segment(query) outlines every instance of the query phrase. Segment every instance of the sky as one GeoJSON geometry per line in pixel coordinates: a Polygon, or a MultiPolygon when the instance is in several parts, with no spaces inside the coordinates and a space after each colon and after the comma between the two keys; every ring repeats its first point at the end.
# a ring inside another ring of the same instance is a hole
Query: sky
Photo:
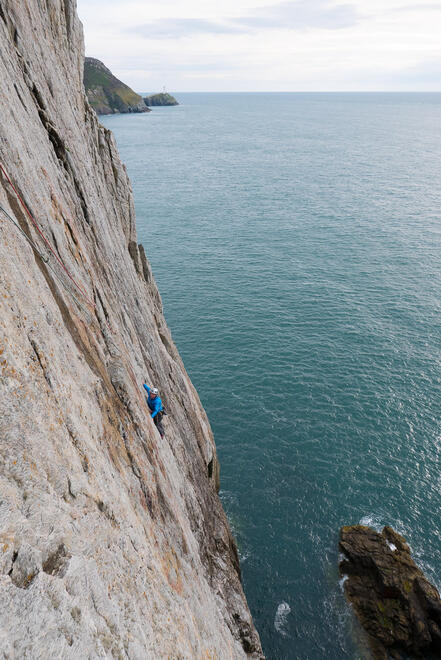
{"type": "Polygon", "coordinates": [[[77,0],[79,15],[84,27],[87,55],[100,59],[119,78],[138,92],[159,92],[165,87],[169,92],[207,91],[441,91],[441,1],[383,0],[221,0],[159,0],[77,0]]]}

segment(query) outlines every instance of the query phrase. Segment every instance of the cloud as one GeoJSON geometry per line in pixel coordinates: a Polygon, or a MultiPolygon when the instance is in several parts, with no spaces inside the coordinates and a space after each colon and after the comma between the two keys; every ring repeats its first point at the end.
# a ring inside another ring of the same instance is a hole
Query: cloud
{"type": "Polygon", "coordinates": [[[410,4],[397,7],[392,10],[395,12],[414,12],[431,11],[435,11],[433,10],[439,11],[441,8],[440,4],[436,3],[422,3],[420,4],[410,4]]]}
{"type": "Polygon", "coordinates": [[[311,28],[338,29],[353,26],[358,22],[360,17],[354,6],[349,4],[339,5],[330,4],[329,0],[298,0],[294,1],[286,0],[273,6],[263,7],[252,15],[235,19],[234,23],[247,28],[264,28],[298,30],[303,30],[311,28]]]}
{"type": "Polygon", "coordinates": [[[339,5],[331,4],[330,0],[285,0],[274,5],[258,8],[248,15],[216,21],[197,18],[164,18],[131,28],[130,31],[148,39],[177,39],[198,34],[203,35],[225,35],[254,33],[263,29],[306,30],[310,28],[339,29],[355,25],[361,17],[353,5],[347,4],[339,5]]]}
{"type": "Polygon", "coordinates": [[[85,25],[87,52],[104,61],[116,75],[135,89],[156,91],[164,85],[177,91],[268,91],[321,90],[325,91],[424,90],[441,90],[441,45],[438,19],[441,3],[433,0],[361,0],[222,0],[187,0],[185,7],[181,0],[76,0],[85,25]]]}
{"type": "Polygon", "coordinates": [[[406,70],[382,77],[384,82],[391,86],[395,84],[402,88],[407,88],[411,90],[439,89],[441,78],[441,59],[437,58],[432,60],[426,60],[414,66],[410,66],[406,70]]]}
{"type": "Polygon", "coordinates": [[[131,28],[130,32],[138,34],[143,37],[150,39],[174,39],[191,36],[198,34],[217,34],[221,35],[238,33],[242,33],[244,30],[233,25],[229,25],[224,23],[195,18],[184,18],[180,19],[164,18],[131,28]]]}

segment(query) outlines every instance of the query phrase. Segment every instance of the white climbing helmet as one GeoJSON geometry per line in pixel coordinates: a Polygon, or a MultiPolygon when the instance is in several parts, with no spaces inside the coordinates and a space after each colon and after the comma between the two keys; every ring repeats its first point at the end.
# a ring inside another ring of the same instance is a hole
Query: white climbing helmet
{"type": "Polygon", "coordinates": [[[159,390],[155,387],[154,386],[151,390],[151,393],[157,395],[159,394],[159,390]]]}

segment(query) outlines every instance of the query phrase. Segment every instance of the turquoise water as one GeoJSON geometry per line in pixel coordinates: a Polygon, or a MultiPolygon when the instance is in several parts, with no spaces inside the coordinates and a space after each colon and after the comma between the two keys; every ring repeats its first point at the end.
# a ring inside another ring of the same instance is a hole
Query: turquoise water
{"type": "Polygon", "coordinates": [[[181,94],[179,108],[156,108],[151,114],[107,117],[101,121],[113,130],[134,187],[139,238],[144,244],[162,294],[166,316],[186,366],[211,420],[222,466],[221,495],[239,543],[246,593],[268,660],[362,658],[362,652],[355,624],[338,585],[338,532],[340,525],[367,522],[378,527],[388,523],[406,535],[418,562],[439,588],[441,584],[440,508],[441,504],[441,225],[440,220],[441,94],[181,94]]]}

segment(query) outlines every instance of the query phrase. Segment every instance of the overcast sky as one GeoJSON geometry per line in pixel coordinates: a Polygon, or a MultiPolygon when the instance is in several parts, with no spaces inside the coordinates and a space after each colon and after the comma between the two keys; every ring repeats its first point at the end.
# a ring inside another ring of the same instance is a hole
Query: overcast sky
{"type": "Polygon", "coordinates": [[[113,73],[137,91],[157,92],[165,85],[168,91],[303,91],[441,90],[441,0],[434,2],[395,0],[287,0],[272,2],[268,0],[156,0],[77,0],[79,14],[84,26],[87,54],[103,61],[113,73]]]}

